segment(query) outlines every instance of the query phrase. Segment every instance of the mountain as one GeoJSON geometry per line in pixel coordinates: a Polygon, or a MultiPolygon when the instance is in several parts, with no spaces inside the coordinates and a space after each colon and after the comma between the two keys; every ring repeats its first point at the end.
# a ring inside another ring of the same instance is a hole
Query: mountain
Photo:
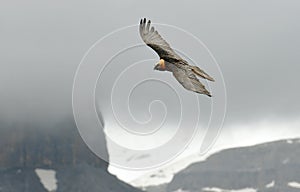
{"type": "Polygon", "coordinates": [[[236,192],[291,192],[300,191],[300,139],[292,139],[273,142],[247,147],[228,149],[222,151],[214,154],[209,157],[204,161],[192,164],[185,169],[177,173],[169,184],[162,186],[152,186],[147,188],[148,192],[152,191],[171,192],[236,192]]]}
{"type": "MultiPolygon", "coordinates": [[[[0,192],[46,192],[47,190],[43,184],[35,171],[37,168],[42,169],[55,171],[57,183],[57,192],[82,192],[86,191],[93,192],[138,192],[141,191],[119,180],[114,176],[107,172],[108,163],[99,158],[90,151],[81,138],[74,122],[71,118],[56,124],[46,125],[40,125],[28,123],[6,123],[1,120],[0,127],[0,192]]],[[[105,138],[102,138],[105,146],[105,138]]]]}

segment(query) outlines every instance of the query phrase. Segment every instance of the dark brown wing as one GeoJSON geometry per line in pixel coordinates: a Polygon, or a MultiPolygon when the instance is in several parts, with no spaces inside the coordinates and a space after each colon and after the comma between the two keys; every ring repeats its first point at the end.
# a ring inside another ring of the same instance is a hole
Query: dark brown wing
{"type": "Polygon", "coordinates": [[[170,46],[160,35],[154,28],[153,25],[151,28],[151,22],[149,19],[148,23],[145,17],[144,19],[141,19],[139,29],[140,35],[144,42],[155,51],[156,51],[160,58],[165,60],[169,62],[174,64],[174,63],[179,61],[183,61],[183,59],[178,55],[175,52],[170,46]]]}
{"type": "Polygon", "coordinates": [[[188,90],[193,91],[198,93],[207,95],[207,96],[211,97],[211,96],[210,92],[206,90],[205,86],[201,83],[193,73],[192,71],[180,68],[177,68],[173,70],[173,74],[179,83],[181,83],[184,88],[188,90]]]}

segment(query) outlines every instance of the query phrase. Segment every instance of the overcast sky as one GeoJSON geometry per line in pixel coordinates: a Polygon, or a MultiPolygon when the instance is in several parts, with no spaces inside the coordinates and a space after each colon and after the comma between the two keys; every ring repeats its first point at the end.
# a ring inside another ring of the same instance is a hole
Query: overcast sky
{"type": "MultiPolygon", "coordinates": [[[[72,108],[71,104],[73,79],[77,68],[85,52],[100,38],[116,29],[131,25],[138,24],[140,18],[145,17],[149,18],[155,23],[166,24],[179,27],[191,33],[204,42],[215,57],[222,72],[226,87],[227,99],[227,112],[223,131],[235,129],[242,129],[249,130],[249,125],[254,125],[251,129],[262,129],[262,126],[255,126],[255,122],[264,122],[287,123],[299,121],[300,107],[299,71],[300,23],[300,3],[296,0],[258,0],[250,1],[240,0],[214,1],[140,1],[39,1],[30,0],[28,1],[6,1],[1,3],[0,10],[0,63],[0,115],[2,119],[9,119],[15,121],[40,121],[44,122],[59,121],[64,117],[72,114],[72,108]]],[[[152,69],[158,57],[144,46],[141,50],[132,53],[131,58],[138,54],[138,59],[142,59],[145,53],[145,59],[153,59],[145,69],[149,69],[155,75],[152,69]]],[[[161,29],[163,37],[172,45],[181,50],[176,44],[176,38],[172,37],[170,30],[157,25],[157,29],[161,29]]],[[[197,58],[191,58],[197,61],[202,59],[199,50],[182,50],[197,58]]],[[[161,77],[177,86],[172,76],[158,74],[157,78],[161,77]]],[[[137,32],[131,39],[134,42],[142,42],[137,32]]],[[[207,70],[210,74],[209,62],[205,64],[207,70]]],[[[207,102],[207,98],[200,97],[200,101],[207,102]]],[[[142,97],[139,92],[135,97],[142,97]]],[[[208,54],[202,54],[204,59],[208,54]]],[[[269,123],[264,128],[273,125],[269,123]]],[[[176,114],[172,117],[176,121],[176,114]]]]}
{"type": "Polygon", "coordinates": [[[124,1],[120,2],[112,1],[103,2],[99,1],[66,1],[62,2],[48,1],[29,1],[25,2],[13,1],[6,1],[1,4],[1,81],[1,116],[25,115],[30,108],[34,115],[47,114],[47,118],[60,116],[63,112],[70,112],[70,99],[73,77],[76,69],[85,52],[96,40],[112,31],[121,27],[136,24],[141,17],[151,18],[155,22],[178,26],[192,33],[205,42],[218,61],[222,70],[226,84],[228,99],[228,107],[227,120],[232,121],[263,117],[267,115],[282,118],[298,117],[300,104],[297,100],[300,94],[297,84],[300,78],[298,72],[300,67],[298,53],[299,41],[299,6],[297,1],[194,1],[175,1],[171,3],[156,1],[124,1]]]}

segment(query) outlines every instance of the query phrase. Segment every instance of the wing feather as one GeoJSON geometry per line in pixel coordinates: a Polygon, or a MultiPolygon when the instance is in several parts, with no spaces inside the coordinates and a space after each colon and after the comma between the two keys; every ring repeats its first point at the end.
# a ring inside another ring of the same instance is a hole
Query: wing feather
{"type": "Polygon", "coordinates": [[[207,96],[211,97],[211,95],[210,93],[205,87],[197,78],[192,72],[184,69],[177,68],[177,69],[173,71],[173,74],[177,81],[182,84],[183,87],[188,90],[193,91],[198,93],[207,95],[207,96]]]}
{"type": "Polygon", "coordinates": [[[183,62],[183,59],[177,54],[175,52],[170,46],[161,36],[155,29],[152,25],[151,27],[151,22],[149,19],[147,23],[147,21],[146,18],[142,19],[141,18],[139,29],[140,35],[143,41],[150,47],[155,51],[156,51],[160,58],[165,60],[171,63],[177,62],[182,60],[183,62]]]}

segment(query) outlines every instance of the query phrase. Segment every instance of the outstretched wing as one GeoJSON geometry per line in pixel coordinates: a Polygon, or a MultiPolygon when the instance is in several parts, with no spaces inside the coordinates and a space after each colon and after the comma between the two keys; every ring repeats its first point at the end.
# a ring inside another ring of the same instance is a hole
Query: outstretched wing
{"type": "Polygon", "coordinates": [[[149,19],[148,23],[145,17],[144,19],[141,19],[139,29],[140,35],[144,42],[155,51],[156,51],[160,58],[165,60],[171,63],[177,62],[183,59],[178,55],[177,55],[173,49],[170,46],[160,35],[154,28],[153,25],[151,28],[151,22],[149,19]]]}
{"type": "Polygon", "coordinates": [[[174,77],[176,78],[178,82],[180,82],[185,89],[196,92],[202,94],[204,94],[210,97],[211,97],[211,95],[210,93],[205,87],[190,70],[180,69],[182,68],[176,68],[173,72],[174,77]]]}

